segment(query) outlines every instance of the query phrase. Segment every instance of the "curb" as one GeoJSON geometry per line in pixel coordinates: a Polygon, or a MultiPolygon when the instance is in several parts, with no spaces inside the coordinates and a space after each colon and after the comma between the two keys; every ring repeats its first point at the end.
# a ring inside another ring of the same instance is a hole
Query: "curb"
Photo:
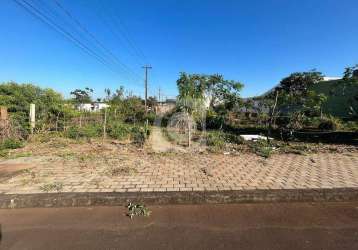
{"type": "Polygon", "coordinates": [[[143,203],[147,205],[186,204],[223,204],[236,203],[281,202],[326,202],[349,201],[358,201],[358,188],[334,188],[332,189],[286,189],[264,190],[215,191],[181,192],[131,192],[119,193],[115,192],[109,193],[51,193],[27,194],[4,194],[0,195],[0,208],[4,209],[10,208],[71,207],[104,206],[122,206],[130,202],[134,202],[143,203]]]}
{"type": "Polygon", "coordinates": [[[166,192],[124,192],[68,193],[49,193],[27,194],[0,194],[0,208],[4,209],[11,208],[32,208],[65,207],[107,206],[122,206],[130,202],[143,203],[147,205],[186,204],[214,204],[245,203],[280,202],[328,202],[351,201],[358,201],[358,188],[335,188],[331,189],[287,189],[265,190],[250,190],[224,191],[166,192]]]}

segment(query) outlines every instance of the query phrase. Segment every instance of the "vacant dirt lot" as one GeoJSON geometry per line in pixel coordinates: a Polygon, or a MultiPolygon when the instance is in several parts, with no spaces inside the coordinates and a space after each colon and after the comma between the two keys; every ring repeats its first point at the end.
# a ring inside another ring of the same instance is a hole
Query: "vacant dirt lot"
{"type": "Polygon", "coordinates": [[[263,158],[245,150],[216,153],[200,152],[170,152],[156,153],[149,147],[141,148],[133,145],[111,141],[104,142],[98,141],[88,141],[78,142],[60,138],[55,138],[50,140],[30,143],[24,148],[12,151],[10,157],[0,159],[0,170],[2,178],[0,185],[0,193],[30,193],[53,192],[110,192],[185,191],[263,189],[325,188],[358,187],[358,152],[354,147],[344,148],[329,146],[320,151],[302,154],[275,154],[268,159],[263,158]],[[19,170],[8,174],[9,169],[19,170]]]}

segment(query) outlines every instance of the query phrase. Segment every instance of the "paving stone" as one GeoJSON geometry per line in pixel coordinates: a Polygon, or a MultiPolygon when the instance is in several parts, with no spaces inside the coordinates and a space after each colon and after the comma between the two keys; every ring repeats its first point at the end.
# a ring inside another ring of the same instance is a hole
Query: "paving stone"
{"type": "Polygon", "coordinates": [[[251,190],[259,189],[263,190],[278,189],[346,188],[358,187],[358,152],[347,155],[335,153],[324,153],[308,155],[296,155],[290,154],[274,155],[270,158],[265,160],[253,154],[245,153],[235,156],[225,157],[213,154],[203,155],[174,155],[169,158],[162,156],[152,157],[144,153],[136,156],[141,163],[137,166],[138,172],[130,175],[116,176],[103,175],[104,168],[84,169],[53,163],[38,163],[34,170],[37,176],[44,176],[33,181],[30,176],[20,175],[0,183],[0,193],[41,193],[40,187],[46,184],[60,182],[63,186],[62,192],[153,192],[176,191],[204,191],[251,190]],[[210,170],[211,175],[209,177],[201,170],[204,166],[210,170]],[[309,159],[314,159],[314,163],[309,159]]]}

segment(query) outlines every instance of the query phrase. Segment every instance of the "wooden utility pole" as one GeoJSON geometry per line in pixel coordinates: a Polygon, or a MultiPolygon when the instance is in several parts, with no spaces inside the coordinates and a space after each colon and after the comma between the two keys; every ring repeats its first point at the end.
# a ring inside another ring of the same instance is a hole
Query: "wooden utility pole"
{"type": "Polygon", "coordinates": [[[147,114],[148,109],[147,106],[147,98],[148,82],[148,69],[152,69],[152,67],[148,65],[146,65],[142,67],[145,69],[145,113],[147,114]]]}

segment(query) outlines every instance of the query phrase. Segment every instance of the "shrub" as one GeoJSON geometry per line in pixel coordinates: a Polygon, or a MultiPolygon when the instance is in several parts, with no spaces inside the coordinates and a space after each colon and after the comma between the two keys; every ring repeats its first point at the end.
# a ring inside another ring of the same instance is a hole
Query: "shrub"
{"type": "Polygon", "coordinates": [[[77,127],[72,127],[68,128],[65,134],[68,138],[75,139],[79,139],[77,138],[82,137],[81,132],[80,134],[80,129],[77,127]]]}
{"type": "Polygon", "coordinates": [[[107,130],[108,134],[111,138],[119,140],[123,140],[127,139],[130,135],[131,131],[131,127],[129,125],[122,123],[117,122],[109,125],[107,130]]]}
{"type": "Polygon", "coordinates": [[[358,122],[356,121],[349,121],[345,123],[343,128],[344,130],[358,132],[358,122]]]}
{"type": "Polygon", "coordinates": [[[338,129],[341,125],[341,121],[339,119],[332,116],[329,116],[322,119],[318,126],[319,129],[324,130],[334,131],[338,129]]]}
{"type": "Polygon", "coordinates": [[[230,133],[225,133],[225,140],[230,143],[239,144],[243,144],[244,142],[243,138],[240,136],[230,133]]]}
{"type": "Polygon", "coordinates": [[[223,117],[216,114],[215,112],[211,111],[212,112],[208,112],[206,118],[206,128],[209,129],[219,129],[223,126],[224,120],[224,118],[223,117]]]}
{"type": "Polygon", "coordinates": [[[215,150],[222,150],[225,146],[225,142],[224,133],[220,132],[208,132],[206,136],[206,141],[208,146],[213,148],[215,150]]]}
{"type": "Polygon", "coordinates": [[[23,143],[19,140],[10,138],[9,139],[5,139],[0,145],[0,150],[11,149],[15,149],[23,147],[23,143]]]}
{"type": "Polygon", "coordinates": [[[222,132],[223,131],[209,131],[206,135],[206,140],[207,144],[209,147],[213,147],[214,150],[221,150],[225,148],[226,143],[242,144],[243,143],[243,139],[241,137],[234,134],[222,132]]]}
{"type": "Polygon", "coordinates": [[[337,129],[336,124],[335,124],[330,120],[323,120],[325,121],[321,121],[318,127],[321,130],[326,130],[335,131],[337,129]]]}
{"type": "Polygon", "coordinates": [[[249,144],[249,145],[256,154],[260,156],[265,158],[269,158],[273,152],[274,148],[272,146],[267,140],[261,139],[260,140],[254,141],[249,144]]]}
{"type": "Polygon", "coordinates": [[[148,114],[144,116],[144,121],[148,120],[148,123],[152,125],[153,125],[156,118],[156,114],[153,112],[149,112],[148,114]]]}
{"type": "Polygon", "coordinates": [[[89,138],[100,137],[102,134],[102,126],[100,125],[85,125],[87,126],[79,127],[71,127],[66,131],[65,135],[69,138],[74,139],[85,138],[89,138]]]}
{"type": "Polygon", "coordinates": [[[146,140],[147,136],[147,132],[144,128],[135,126],[131,130],[131,140],[134,141],[132,142],[141,146],[143,146],[146,140]]]}

